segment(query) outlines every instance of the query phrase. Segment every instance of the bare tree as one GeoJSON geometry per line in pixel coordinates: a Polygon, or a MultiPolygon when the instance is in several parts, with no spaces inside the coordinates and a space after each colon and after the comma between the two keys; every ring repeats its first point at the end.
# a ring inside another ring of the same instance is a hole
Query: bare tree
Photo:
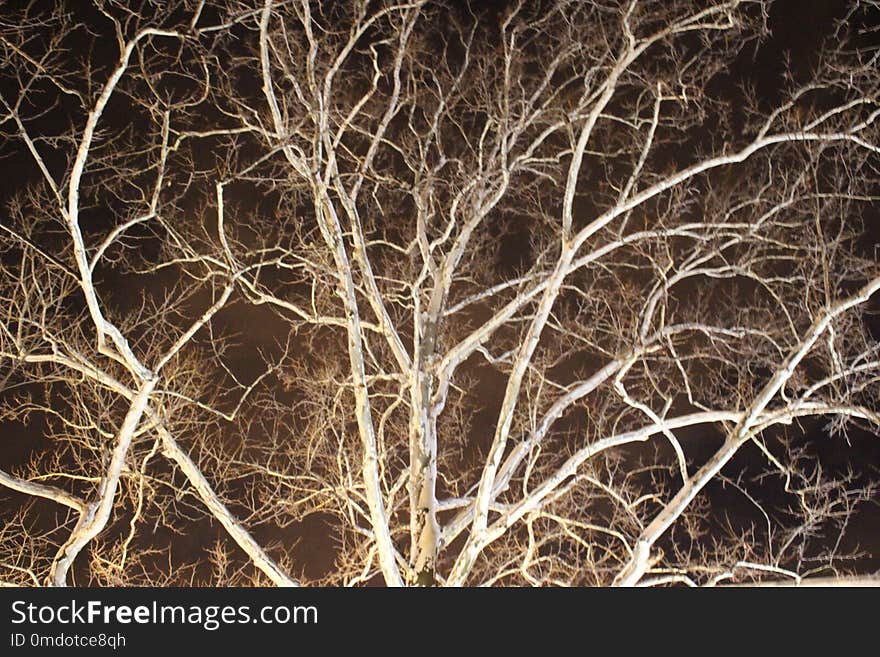
{"type": "Polygon", "coordinates": [[[876,222],[880,152],[880,51],[868,17],[876,2],[852,2],[808,68],[783,62],[781,81],[750,77],[749,62],[769,39],[767,1],[627,0],[483,3],[270,0],[97,2],[3,9],[0,33],[2,140],[12,186],[0,222],[0,370],[6,443],[0,577],[9,584],[129,584],[646,585],[773,581],[857,571],[843,531],[865,502],[875,501],[876,471],[869,462],[830,472],[811,448],[880,425],[880,353],[870,316],[880,285],[870,221],[876,222]]]}

